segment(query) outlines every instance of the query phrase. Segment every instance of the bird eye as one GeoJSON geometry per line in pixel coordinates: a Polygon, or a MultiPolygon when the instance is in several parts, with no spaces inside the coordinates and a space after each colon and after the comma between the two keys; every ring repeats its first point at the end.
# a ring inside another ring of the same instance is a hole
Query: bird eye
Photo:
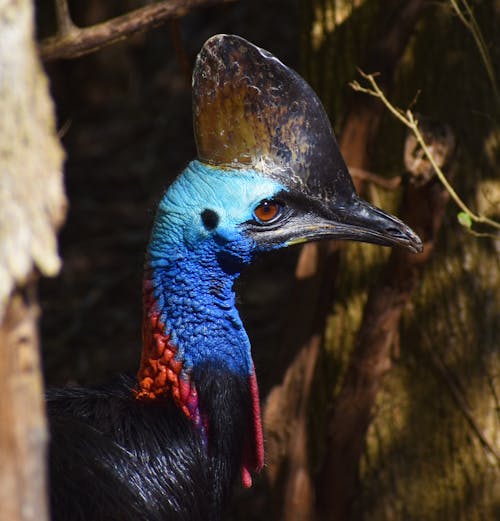
{"type": "Polygon", "coordinates": [[[270,223],[277,219],[281,215],[282,205],[276,201],[271,199],[265,199],[258,204],[253,213],[254,218],[260,223],[265,224],[270,223]]]}

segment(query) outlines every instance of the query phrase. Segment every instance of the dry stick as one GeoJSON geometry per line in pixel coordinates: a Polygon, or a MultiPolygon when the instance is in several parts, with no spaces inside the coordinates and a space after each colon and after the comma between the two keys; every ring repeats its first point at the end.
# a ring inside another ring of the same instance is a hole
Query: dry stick
{"type": "Polygon", "coordinates": [[[465,204],[449,182],[441,169],[437,164],[422,135],[418,127],[418,121],[409,109],[405,113],[400,109],[391,104],[378,85],[373,74],[367,74],[362,71],[359,71],[362,77],[369,81],[373,89],[362,87],[357,81],[351,82],[351,86],[354,90],[365,93],[380,99],[393,115],[412,131],[441,182],[459,208],[469,216],[472,221],[479,223],[486,224],[496,229],[500,230],[500,223],[497,222],[485,216],[476,214],[465,204]]]}
{"type": "Polygon", "coordinates": [[[40,53],[42,60],[47,61],[76,58],[93,52],[131,36],[136,33],[159,26],[167,21],[184,16],[191,10],[199,7],[232,2],[236,0],[175,0],[163,1],[140,8],[126,14],[86,28],[75,27],[70,18],[65,0],[58,0],[56,4],[60,26],[58,34],[41,42],[40,47],[40,53]]]}

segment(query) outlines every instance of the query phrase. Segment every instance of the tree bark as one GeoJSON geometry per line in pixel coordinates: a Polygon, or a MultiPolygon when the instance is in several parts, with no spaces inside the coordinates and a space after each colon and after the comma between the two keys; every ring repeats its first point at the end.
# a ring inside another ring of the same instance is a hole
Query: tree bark
{"type": "Polygon", "coordinates": [[[2,518],[16,521],[41,521],[48,520],[48,514],[46,496],[46,450],[47,438],[43,389],[40,367],[37,324],[38,316],[38,308],[35,291],[35,280],[15,290],[11,296],[0,329],[0,468],[0,502],[2,506],[2,518]]]}
{"type": "Polygon", "coordinates": [[[421,187],[407,182],[399,217],[418,233],[424,244],[424,251],[417,255],[400,250],[393,250],[378,283],[371,288],[343,382],[334,404],[333,411],[328,423],[328,441],[318,483],[321,518],[332,521],[350,519],[352,506],[359,491],[359,465],[365,446],[367,433],[373,418],[377,395],[392,364],[392,349],[398,340],[400,318],[419,282],[423,269],[430,259],[441,227],[449,195],[435,177],[421,187]]]}
{"type": "MultiPolygon", "coordinates": [[[[286,385],[296,393],[282,400],[280,424],[288,425],[287,437],[293,438],[299,421],[284,405],[294,412],[294,396],[302,392],[309,397],[305,422],[309,424],[306,440],[293,444],[284,436],[284,445],[300,452],[298,456],[282,454],[278,462],[284,486],[276,491],[282,502],[298,474],[285,465],[291,459],[308,461],[307,501],[316,494],[318,510],[302,504],[303,519],[438,521],[445,519],[482,520],[498,518],[500,483],[498,448],[500,425],[497,412],[500,392],[497,374],[500,304],[498,238],[478,238],[463,232],[456,223],[456,217],[443,215],[446,196],[439,184],[434,182],[408,187],[401,214],[427,241],[425,255],[416,257],[394,252],[386,265],[382,254],[362,245],[343,245],[340,262],[343,272],[338,276],[326,331],[325,351],[317,350],[321,363],[312,382],[297,377],[286,385]],[[327,372],[326,401],[317,375],[327,372]],[[323,425],[329,424],[329,439],[322,447],[323,425]],[[362,290],[378,281],[368,295],[362,290]],[[443,218],[446,225],[437,233],[443,218]]],[[[492,153],[486,162],[481,151],[492,134],[498,133],[498,119],[483,69],[474,65],[475,50],[472,38],[442,6],[411,2],[375,6],[376,2],[358,2],[338,26],[331,27],[333,2],[318,2],[304,36],[306,69],[330,110],[346,102],[333,86],[351,79],[350,72],[359,63],[364,71],[382,71],[381,83],[389,94],[393,87],[404,108],[421,86],[424,90],[416,108],[452,123],[461,136],[456,186],[474,208],[489,204],[489,216],[499,214],[490,201],[498,201],[499,183],[490,176],[496,168],[492,153]],[[350,54],[349,29],[363,43],[359,46],[376,51],[359,62],[350,54]],[[374,12],[389,13],[392,5],[403,18],[401,25],[388,15],[388,25],[374,19],[374,12]],[[449,68],[449,50],[461,47],[461,68],[449,68]],[[472,114],[479,109],[492,116],[485,130],[472,114]],[[349,62],[348,75],[338,75],[342,60],[349,62]],[[410,41],[411,25],[419,18],[418,33],[410,41]]],[[[340,140],[348,164],[366,171],[374,169],[374,159],[394,171],[394,149],[401,155],[402,130],[380,139],[380,124],[387,131],[383,108],[373,99],[349,95],[340,140]]],[[[491,2],[474,11],[482,27],[492,38],[499,15],[491,2]]],[[[395,201],[369,185],[369,176],[359,176],[358,190],[385,200],[376,204],[389,208],[395,201]]]]}
{"type": "MultiPolygon", "coordinates": [[[[295,285],[291,288],[289,301],[294,304],[287,309],[286,322],[279,345],[294,355],[287,368],[281,384],[273,387],[266,401],[264,412],[264,424],[266,435],[267,472],[278,504],[279,518],[289,521],[306,521],[314,518],[315,486],[311,472],[312,465],[309,451],[310,437],[309,412],[312,387],[315,380],[316,366],[321,349],[326,318],[328,313],[337,271],[335,267],[338,262],[337,247],[336,243],[307,244],[301,251],[295,274],[295,285]]],[[[277,356],[280,361],[286,360],[278,351],[277,356]]]]}
{"type": "Polygon", "coordinates": [[[45,76],[40,66],[34,41],[33,6],[29,0],[0,1],[0,170],[0,360],[0,493],[1,517],[13,521],[44,521],[48,519],[46,495],[46,470],[45,453],[47,438],[38,345],[36,284],[37,274],[53,275],[57,273],[60,263],[57,251],[56,231],[64,218],[65,202],[62,181],[62,152],[55,133],[54,116],[45,76]]]}
{"type": "MultiPolygon", "coordinates": [[[[317,489],[314,477],[314,464],[311,460],[311,445],[322,446],[324,442],[310,439],[310,412],[311,402],[322,403],[315,394],[321,385],[314,376],[320,348],[323,343],[327,317],[333,305],[333,288],[337,276],[338,254],[343,245],[335,244],[321,246],[313,244],[304,249],[299,264],[301,270],[310,274],[306,285],[301,277],[292,293],[293,307],[289,309],[282,344],[289,349],[297,338],[299,328],[306,335],[295,359],[289,366],[283,384],[274,388],[270,394],[265,406],[265,424],[269,435],[268,450],[269,472],[282,508],[281,519],[300,521],[318,519],[315,509],[317,489]]],[[[384,81],[389,84],[398,61],[405,48],[424,2],[420,0],[415,0],[402,5],[396,1],[382,11],[381,18],[384,22],[383,31],[367,60],[370,65],[383,67],[385,72],[384,81]]],[[[351,105],[340,140],[341,150],[349,165],[364,169],[368,163],[368,153],[379,123],[382,108],[371,100],[361,102],[357,99],[351,105]]],[[[320,46],[311,42],[305,43],[309,50],[304,61],[326,60],[330,54],[321,47],[333,46],[332,33],[328,34],[331,15],[325,12],[332,5],[318,3],[316,14],[323,9],[322,14],[312,24],[323,23],[321,32],[324,36],[320,46]]],[[[322,90],[328,90],[328,83],[317,77],[317,82],[312,84],[321,94],[322,90]]],[[[312,436],[321,439],[324,435],[321,429],[312,436]]],[[[373,23],[377,26],[383,25],[377,18],[373,23]]],[[[326,64],[325,72],[331,68],[331,64],[326,64]]],[[[324,485],[326,491],[330,484],[328,480],[324,485]]],[[[327,416],[325,410],[320,415],[327,416]]]]}

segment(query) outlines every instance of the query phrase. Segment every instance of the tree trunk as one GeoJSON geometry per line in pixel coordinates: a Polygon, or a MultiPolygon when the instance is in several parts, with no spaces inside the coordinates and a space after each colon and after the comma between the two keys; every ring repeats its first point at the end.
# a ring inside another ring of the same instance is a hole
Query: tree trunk
{"type": "Polygon", "coordinates": [[[62,183],[62,152],[55,134],[53,112],[45,77],[40,67],[34,42],[33,6],[29,0],[0,1],[0,210],[0,288],[0,502],[3,518],[12,521],[44,521],[48,519],[46,495],[46,470],[45,457],[47,437],[43,399],[43,387],[40,369],[37,323],[36,272],[54,276],[59,267],[55,232],[63,219],[65,204],[62,183]]]}
{"type": "Polygon", "coordinates": [[[13,291],[0,330],[0,380],[1,384],[0,401],[0,476],[1,480],[0,499],[2,506],[2,516],[10,520],[48,520],[47,510],[45,476],[45,451],[47,439],[43,395],[43,386],[40,370],[37,328],[38,309],[35,293],[35,281],[13,291]]]}
{"type": "MultiPolygon", "coordinates": [[[[281,386],[274,388],[267,401],[265,411],[265,424],[269,435],[268,448],[269,474],[282,504],[281,517],[287,520],[305,521],[318,518],[315,509],[317,488],[314,483],[313,466],[310,455],[311,443],[317,446],[323,445],[321,431],[314,434],[320,439],[312,441],[308,433],[310,425],[309,417],[312,386],[317,390],[318,382],[314,383],[313,377],[321,347],[328,314],[333,303],[333,288],[337,274],[338,256],[342,244],[321,245],[312,244],[303,249],[299,263],[298,274],[306,271],[309,275],[308,284],[304,284],[304,277],[298,276],[291,300],[295,305],[289,310],[282,344],[290,348],[299,331],[307,334],[297,357],[288,368],[284,382],[281,386]]],[[[390,83],[392,74],[408,40],[423,2],[418,0],[406,4],[402,9],[399,3],[390,6],[392,18],[384,12],[378,17],[384,20],[390,17],[390,22],[385,22],[384,31],[369,57],[371,64],[382,63],[386,72],[383,82],[390,83]]],[[[340,142],[342,152],[348,163],[358,167],[366,167],[369,148],[377,129],[382,109],[370,100],[366,103],[352,104],[340,142]]],[[[326,79],[316,72],[315,89],[320,93],[329,91],[327,71],[331,69],[331,64],[325,63],[331,55],[328,47],[336,45],[332,40],[333,31],[331,5],[316,3],[311,18],[311,41],[304,43],[307,64],[323,63],[326,79]]],[[[321,401],[313,392],[312,403],[321,401]]],[[[309,71],[314,78],[314,66],[309,71]]],[[[326,417],[326,410],[318,414],[326,417]]],[[[328,109],[328,98],[325,102],[328,109]]]]}
{"type": "MultiPolygon", "coordinates": [[[[500,319],[498,239],[478,239],[459,230],[453,216],[445,220],[444,230],[438,235],[446,197],[435,180],[418,194],[408,194],[400,213],[414,225],[435,252],[420,258],[394,252],[379,279],[387,254],[373,247],[356,244],[342,245],[337,277],[323,254],[311,255],[310,277],[320,292],[300,310],[296,309],[305,299],[294,297],[285,331],[297,330],[297,321],[311,333],[288,369],[282,385],[272,389],[265,408],[270,474],[283,520],[395,520],[492,519],[498,517],[500,504],[498,446],[500,427],[498,411],[499,384],[496,373],[500,319]],[[310,316],[328,318],[324,340],[318,322],[311,321],[310,316]],[[335,301],[328,299],[335,281],[335,301]],[[407,197],[417,202],[411,209],[407,197]]],[[[480,158],[484,140],[498,132],[498,118],[492,117],[487,130],[480,125],[467,103],[486,114],[492,114],[491,94],[472,39],[458,20],[439,6],[422,2],[303,2],[304,28],[302,46],[307,75],[336,122],[343,121],[340,143],[349,166],[399,174],[404,131],[387,118],[382,105],[372,98],[343,94],[345,84],[355,77],[355,68],[382,73],[379,82],[390,97],[404,96],[403,108],[424,87],[417,109],[446,121],[459,131],[460,161],[455,182],[474,206],[498,201],[499,181],[481,180],[480,160],[485,173],[493,170],[499,142],[492,140],[491,164],[480,158]],[[452,67],[447,59],[449,49],[463,49],[452,67]]],[[[357,183],[357,188],[376,203],[394,212],[395,198],[368,184],[357,183]]],[[[488,35],[494,34],[496,12],[491,2],[475,13],[488,35]]]]}

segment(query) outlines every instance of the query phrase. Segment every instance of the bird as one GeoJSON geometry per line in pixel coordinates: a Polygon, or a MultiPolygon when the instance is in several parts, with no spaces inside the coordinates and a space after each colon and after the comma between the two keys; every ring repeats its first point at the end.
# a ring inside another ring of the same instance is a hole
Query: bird
{"type": "Polygon", "coordinates": [[[271,54],[235,34],[211,36],[198,54],[193,73],[193,122],[197,154],[165,192],[158,205],[146,253],[143,289],[142,355],[137,377],[124,376],[102,386],[53,389],[46,392],[50,433],[49,461],[52,513],[54,521],[175,521],[220,520],[238,479],[246,488],[252,485],[252,476],[264,468],[264,447],[257,380],[248,337],[236,306],[234,284],[241,272],[259,254],[310,241],[333,239],[363,241],[388,246],[399,246],[418,253],[423,248],[419,238],[405,223],[358,197],[323,106],[307,82],[271,54]]]}

